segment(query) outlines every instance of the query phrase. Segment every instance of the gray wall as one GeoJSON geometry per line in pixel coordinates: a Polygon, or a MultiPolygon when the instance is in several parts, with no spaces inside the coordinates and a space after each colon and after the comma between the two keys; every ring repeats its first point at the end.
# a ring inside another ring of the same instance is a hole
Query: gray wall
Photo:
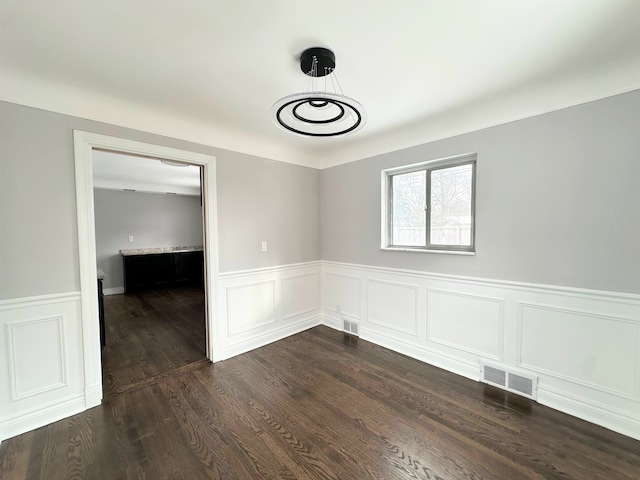
{"type": "Polygon", "coordinates": [[[4,102],[0,102],[0,300],[73,291],[80,289],[74,176],[73,129],[82,130],[217,156],[217,173],[220,240],[219,245],[221,271],[226,271],[319,260],[319,171],[238,153],[4,102]],[[260,240],[270,241],[268,253],[260,252],[260,240]],[[293,221],[303,216],[307,219],[301,223],[293,221]]]}
{"type": "Polygon", "coordinates": [[[123,287],[123,264],[119,249],[182,246],[203,246],[202,211],[199,197],[179,195],[172,195],[99,189],[94,189],[95,228],[97,265],[108,275],[104,281],[104,288],[123,287]],[[133,236],[134,242],[128,242],[128,235],[133,236]]]}
{"type": "Polygon", "coordinates": [[[640,293],[640,116],[640,90],[582,105],[324,170],[321,174],[321,218],[322,232],[321,255],[324,260],[409,269],[431,272],[636,293],[640,293]],[[385,168],[461,154],[477,151],[477,204],[476,256],[466,256],[380,251],[380,171],[385,168]]]}
{"type": "Polygon", "coordinates": [[[266,267],[320,259],[320,172],[315,169],[296,167],[285,163],[264,159],[258,159],[239,154],[227,154],[224,161],[218,162],[219,238],[221,247],[220,272],[266,267]],[[261,241],[267,241],[269,251],[261,253],[261,241]]]}

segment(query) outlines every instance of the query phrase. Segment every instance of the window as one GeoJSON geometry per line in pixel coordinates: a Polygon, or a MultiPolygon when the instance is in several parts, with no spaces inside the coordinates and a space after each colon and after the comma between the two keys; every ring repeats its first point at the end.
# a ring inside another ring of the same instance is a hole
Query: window
{"type": "Polygon", "coordinates": [[[383,249],[455,252],[474,252],[474,222],[476,153],[386,170],[382,172],[383,227],[381,244],[383,249]]]}

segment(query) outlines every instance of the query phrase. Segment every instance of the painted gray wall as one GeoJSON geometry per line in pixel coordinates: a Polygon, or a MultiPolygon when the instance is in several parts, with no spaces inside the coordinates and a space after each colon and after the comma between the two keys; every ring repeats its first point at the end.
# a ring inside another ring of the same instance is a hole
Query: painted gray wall
{"type": "Polygon", "coordinates": [[[320,259],[320,172],[315,169],[296,167],[285,163],[228,153],[223,162],[218,162],[219,232],[220,245],[224,247],[224,254],[220,253],[220,268],[222,272],[296,263],[320,259]],[[267,241],[268,252],[261,252],[261,241],[267,241]]]}
{"type": "Polygon", "coordinates": [[[636,293],[640,293],[640,122],[640,90],[609,98],[324,170],[321,174],[321,219],[322,231],[321,254],[323,260],[408,269],[439,273],[636,293]],[[477,195],[476,256],[469,256],[383,251],[379,250],[381,220],[380,209],[381,169],[477,151],[477,195]]]}
{"type": "Polygon", "coordinates": [[[98,189],[94,189],[94,203],[97,264],[105,273],[104,288],[124,287],[122,257],[119,253],[120,249],[183,246],[203,246],[202,210],[199,197],[98,189]],[[133,242],[128,241],[129,235],[133,236],[133,242]]]}
{"type": "Polygon", "coordinates": [[[193,143],[0,101],[0,300],[76,291],[80,289],[74,170],[73,133],[75,129],[217,156],[217,174],[220,241],[219,246],[221,272],[319,260],[319,171],[193,143]],[[270,241],[268,253],[259,252],[262,239],[270,241]],[[244,192],[240,205],[236,204],[238,190],[244,192]],[[303,213],[307,221],[295,222],[303,213]]]}

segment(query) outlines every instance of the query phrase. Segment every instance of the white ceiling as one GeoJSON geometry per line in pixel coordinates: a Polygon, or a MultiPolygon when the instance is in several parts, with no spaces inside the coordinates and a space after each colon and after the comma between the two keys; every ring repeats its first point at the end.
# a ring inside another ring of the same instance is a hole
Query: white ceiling
{"type": "Polygon", "coordinates": [[[640,88],[640,0],[325,0],[313,2],[298,0],[189,0],[126,0],[0,0],[0,99],[284,161],[322,168],[640,88]],[[358,100],[367,110],[368,122],[362,131],[343,138],[298,138],[275,127],[270,118],[270,107],[278,98],[301,90],[304,80],[297,58],[304,49],[315,46],[330,47],[336,54],[336,72],[345,94],[358,100]]]}
{"type": "Polygon", "coordinates": [[[123,190],[121,189],[134,190],[138,192],[161,193],[167,193],[183,195],[200,195],[200,167],[186,164],[180,166],[162,163],[160,160],[117,153],[94,150],[92,155],[93,175],[93,186],[97,188],[123,190]]]}

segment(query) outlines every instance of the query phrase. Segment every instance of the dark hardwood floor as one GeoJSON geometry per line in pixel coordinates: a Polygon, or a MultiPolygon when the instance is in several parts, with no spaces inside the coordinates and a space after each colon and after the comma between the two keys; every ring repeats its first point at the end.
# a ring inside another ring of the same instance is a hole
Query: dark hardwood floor
{"type": "Polygon", "coordinates": [[[206,363],[206,334],[204,312],[204,292],[201,288],[181,287],[142,291],[128,294],[108,296],[104,298],[105,304],[106,346],[102,352],[103,372],[103,392],[106,397],[143,385],[171,372],[197,362],[206,363]]]}
{"type": "MultiPolygon", "coordinates": [[[[165,357],[157,352],[159,365],[144,364],[147,375],[140,381],[133,366],[112,366],[110,391],[101,406],[3,442],[0,446],[0,479],[206,479],[470,479],[640,479],[640,443],[530,401],[466,379],[322,326],[214,365],[195,360],[172,342],[163,347],[159,340],[166,334],[152,333],[135,302],[160,303],[163,314],[184,301],[178,293],[171,301],[153,296],[133,300],[134,307],[117,306],[140,322],[142,333],[131,348],[138,352],[157,349],[174,350],[165,357]]],[[[175,326],[177,332],[196,343],[203,341],[175,326]]]]}

